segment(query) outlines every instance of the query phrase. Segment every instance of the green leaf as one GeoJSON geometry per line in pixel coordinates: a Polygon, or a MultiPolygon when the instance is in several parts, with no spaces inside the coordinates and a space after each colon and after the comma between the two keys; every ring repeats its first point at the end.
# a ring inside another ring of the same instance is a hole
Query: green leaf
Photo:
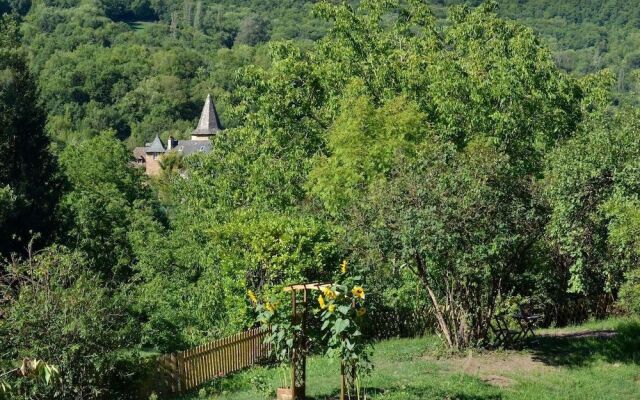
{"type": "Polygon", "coordinates": [[[349,326],[350,322],[349,320],[338,318],[335,323],[334,326],[334,332],[336,335],[341,333],[349,326]]]}
{"type": "Polygon", "coordinates": [[[323,331],[329,326],[331,321],[329,320],[325,320],[321,328],[322,332],[323,331]]]}

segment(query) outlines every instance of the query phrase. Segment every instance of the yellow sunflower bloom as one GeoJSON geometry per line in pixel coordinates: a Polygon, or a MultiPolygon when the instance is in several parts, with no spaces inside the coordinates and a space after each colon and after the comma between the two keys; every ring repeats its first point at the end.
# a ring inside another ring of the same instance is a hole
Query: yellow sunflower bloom
{"type": "Polygon", "coordinates": [[[323,288],[323,295],[328,299],[335,299],[336,297],[336,293],[333,291],[332,291],[330,287],[327,287],[323,288]]]}
{"type": "Polygon", "coordinates": [[[343,260],[340,267],[341,267],[341,273],[346,273],[348,264],[346,260],[343,260]]]}
{"type": "Polygon", "coordinates": [[[360,307],[362,308],[357,309],[356,313],[358,317],[361,317],[365,315],[366,313],[366,309],[364,307],[360,307]]]}
{"type": "Polygon", "coordinates": [[[265,307],[268,311],[273,312],[275,312],[276,308],[276,305],[269,302],[266,302],[265,307]]]}
{"type": "Polygon", "coordinates": [[[247,294],[251,301],[254,305],[257,304],[258,301],[256,296],[255,294],[252,290],[248,290],[247,294]]]}
{"type": "Polygon", "coordinates": [[[334,312],[336,308],[335,304],[330,304],[328,307],[328,311],[331,313],[333,313],[334,312]]]}
{"type": "Polygon", "coordinates": [[[352,289],[352,294],[356,297],[363,299],[365,298],[365,293],[363,288],[359,286],[357,286],[352,289]]]}
{"type": "Polygon", "coordinates": [[[326,304],[323,296],[321,294],[318,298],[318,301],[321,309],[325,309],[326,308],[326,304]]]}

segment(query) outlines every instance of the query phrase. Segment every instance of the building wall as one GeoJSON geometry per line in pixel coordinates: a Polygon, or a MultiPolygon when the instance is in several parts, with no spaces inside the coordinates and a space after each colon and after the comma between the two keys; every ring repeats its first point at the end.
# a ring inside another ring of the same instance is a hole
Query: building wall
{"type": "Polygon", "coordinates": [[[160,160],[161,155],[160,154],[156,155],[156,159],[152,154],[145,154],[145,162],[146,174],[150,176],[155,176],[159,175],[161,171],[161,167],[159,162],[160,160]]]}

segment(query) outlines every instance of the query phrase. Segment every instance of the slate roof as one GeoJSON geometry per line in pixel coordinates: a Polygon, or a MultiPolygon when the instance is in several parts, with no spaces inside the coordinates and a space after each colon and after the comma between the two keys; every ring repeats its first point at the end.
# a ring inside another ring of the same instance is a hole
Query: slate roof
{"type": "Polygon", "coordinates": [[[192,133],[193,136],[209,136],[213,135],[219,131],[222,130],[222,126],[220,122],[219,118],[210,94],[209,94],[206,99],[201,115],[198,125],[192,133]]]}
{"type": "Polygon", "coordinates": [[[165,148],[163,144],[158,135],[156,135],[153,141],[150,145],[146,147],[146,150],[145,150],[147,154],[152,153],[165,153],[165,148]]]}
{"type": "Polygon", "coordinates": [[[185,156],[196,153],[201,152],[207,153],[211,150],[212,146],[211,142],[207,140],[178,140],[177,144],[171,151],[175,150],[185,156]]]}

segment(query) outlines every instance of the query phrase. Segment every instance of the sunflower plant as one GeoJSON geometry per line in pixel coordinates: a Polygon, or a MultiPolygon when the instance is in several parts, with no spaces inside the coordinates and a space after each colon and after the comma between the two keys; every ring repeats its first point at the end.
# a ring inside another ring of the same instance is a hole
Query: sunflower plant
{"type": "Polygon", "coordinates": [[[287,370],[294,347],[294,338],[302,329],[301,325],[292,323],[290,310],[282,306],[282,301],[275,296],[270,296],[268,300],[260,301],[254,292],[249,289],[248,297],[253,305],[257,314],[257,319],[260,324],[265,327],[269,327],[269,333],[265,339],[265,343],[270,345],[271,355],[278,365],[280,372],[280,387],[290,387],[290,377],[287,370]]]}
{"type": "Polygon", "coordinates": [[[346,261],[340,265],[340,271],[332,285],[324,287],[318,298],[318,312],[322,321],[321,330],[324,334],[324,340],[327,346],[326,355],[333,358],[339,359],[344,367],[344,373],[354,380],[349,382],[349,390],[355,390],[357,397],[360,398],[361,379],[373,369],[370,361],[371,343],[363,333],[362,329],[367,319],[367,311],[365,302],[366,292],[362,284],[362,277],[358,275],[351,275],[346,261]]]}

